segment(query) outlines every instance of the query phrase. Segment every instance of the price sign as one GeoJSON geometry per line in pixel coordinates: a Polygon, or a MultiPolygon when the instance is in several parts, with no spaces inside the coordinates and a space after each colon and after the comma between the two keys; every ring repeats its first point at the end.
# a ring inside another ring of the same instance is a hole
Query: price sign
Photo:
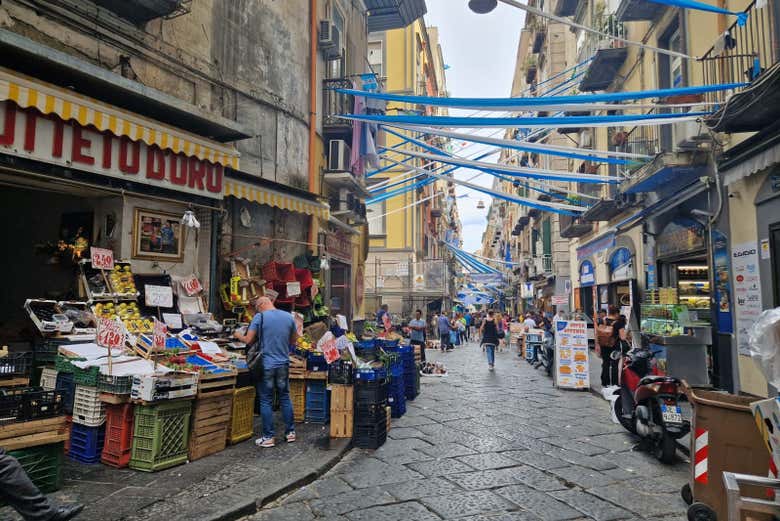
{"type": "Polygon", "coordinates": [[[292,297],[301,295],[301,287],[300,282],[287,282],[286,286],[287,296],[292,297]]]}
{"type": "Polygon", "coordinates": [[[153,337],[153,348],[163,350],[166,346],[166,339],[167,327],[165,323],[160,321],[155,318],[154,320],[153,337]]]}
{"type": "Polygon", "coordinates": [[[173,299],[172,288],[168,286],[144,285],[145,300],[145,304],[150,307],[158,307],[169,308],[173,307],[173,299]]]}
{"type": "Polygon", "coordinates": [[[125,335],[124,326],[120,321],[106,318],[97,318],[97,330],[96,341],[98,345],[111,349],[121,348],[125,342],[125,335]]]}
{"type": "Polygon", "coordinates": [[[341,356],[337,346],[337,339],[331,335],[330,339],[322,344],[321,349],[325,357],[326,362],[330,364],[339,359],[341,356]]]}
{"type": "Polygon", "coordinates": [[[389,313],[385,313],[382,317],[382,319],[383,325],[386,331],[390,331],[392,328],[392,323],[390,318],[389,313]]]}
{"type": "Polygon", "coordinates": [[[182,281],[182,285],[184,289],[188,296],[192,296],[196,294],[202,292],[203,288],[199,280],[195,275],[191,275],[182,281]]]}
{"type": "Polygon", "coordinates": [[[303,336],[304,332],[303,333],[304,325],[304,317],[301,313],[293,312],[293,317],[296,325],[296,329],[298,336],[303,336]]]}
{"type": "Polygon", "coordinates": [[[95,269],[106,270],[114,270],[114,259],[112,250],[100,248],[92,247],[91,246],[90,251],[92,267],[95,269]]]}

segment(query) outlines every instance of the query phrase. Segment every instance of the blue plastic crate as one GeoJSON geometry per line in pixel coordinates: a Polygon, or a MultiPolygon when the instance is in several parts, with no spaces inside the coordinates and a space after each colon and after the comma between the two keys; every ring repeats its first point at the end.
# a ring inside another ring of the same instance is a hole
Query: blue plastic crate
{"type": "Polygon", "coordinates": [[[324,371],[328,371],[328,365],[323,354],[319,353],[312,352],[308,352],[307,359],[307,370],[315,372],[324,371]]]}
{"type": "Polygon", "coordinates": [[[72,427],[69,451],[68,454],[71,459],[83,463],[90,464],[99,462],[103,448],[105,436],[105,424],[98,427],[89,427],[73,422],[72,427]]]}
{"type": "Polygon", "coordinates": [[[391,404],[391,418],[399,418],[403,416],[406,412],[406,401],[400,401],[391,404]]]}
{"type": "Polygon", "coordinates": [[[393,340],[381,339],[376,339],[376,343],[377,347],[380,347],[384,349],[398,347],[400,343],[400,339],[393,340]]]}
{"type": "Polygon", "coordinates": [[[59,372],[57,376],[55,387],[55,391],[59,392],[62,395],[63,409],[66,415],[72,415],[75,395],[75,382],[73,373],[65,373],[59,372]]]}
{"type": "Polygon", "coordinates": [[[362,340],[357,342],[357,348],[360,349],[375,349],[376,345],[375,339],[370,339],[366,340],[362,340]]]}
{"type": "Polygon", "coordinates": [[[386,368],[382,367],[383,368],[367,369],[360,369],[356,372],[355,376],[355,380],[370,381],[378,381],[385,380],[387,376],[387,372],[386,368]]]}
{"type": "Polygon", "coordinates": [[[323,409],[312,409],[307,406],[305,412],[305,421],[311,423],[326,423],[329,419],[330,411],[328,406],[323,409]]]}

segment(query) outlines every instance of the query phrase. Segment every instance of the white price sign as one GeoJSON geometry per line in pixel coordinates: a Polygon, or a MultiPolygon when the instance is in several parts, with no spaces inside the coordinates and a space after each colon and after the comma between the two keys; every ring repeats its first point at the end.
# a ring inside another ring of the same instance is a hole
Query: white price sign
{"type": "Polygon", "coordinates": [[[169,308],[173,307],[173,299],[172,288],[169,286],[145,285],[144,288],[146,306],[153,307],[158,307],[169,308]]]}
{"type": "Polygon", "coordinates": [[[96,343],[101,346],[111,349],[116,349],[122,347],[125,342],[125,334],[124,325],[119,320],[104,318],[97,318],[97,328],[96,343]]]}
{"type": "Polygon", "coordinates": [[[94,269],[107,270],[114,270],[114,259],[112,250],[100,248],[92,247],[90,249],[91,262],[94,269]]]}

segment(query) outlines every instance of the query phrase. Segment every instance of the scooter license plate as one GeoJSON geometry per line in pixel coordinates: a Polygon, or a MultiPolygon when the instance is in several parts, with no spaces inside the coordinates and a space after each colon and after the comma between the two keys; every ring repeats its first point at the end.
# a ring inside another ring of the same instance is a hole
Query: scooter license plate
{"type": "Polygon", "coordinates": [[[668,406],[664,405],[662,408],[662,418],[665,423],[683,423],[683,418],[681,412],[680,406],[668,406]]]}

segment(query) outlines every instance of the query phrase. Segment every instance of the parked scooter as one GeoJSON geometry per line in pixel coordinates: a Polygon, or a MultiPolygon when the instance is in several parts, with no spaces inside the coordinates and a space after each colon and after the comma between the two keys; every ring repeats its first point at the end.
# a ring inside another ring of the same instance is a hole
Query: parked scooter
{"type": "Polygon", "coordinates": [[[544,368],[548,376],[552,376],[552,374],[554,363],[554,337],[550,332],[545,332],[543,341],[539,348],[538,355],[538,362],[535,367],[537,368],[542,367],[544,368]]]}
{"type": "Polygon", "coordinates": [[[622,357],[620,368],[620,385],[614,405],[614,412],[621,425],[630,432],[641,437],[650,444],[656,457],[663,463],[671,463],[675,461],[676,441],[690,431],[690,421],[684,419],[677,399],[682,393],[682,382],[677,378],[659,375],[653,360],[653,353],[648,347],[631,350],[623,355],[619,349],[612,353],[613,359],[618,360],[622,357]]]}

